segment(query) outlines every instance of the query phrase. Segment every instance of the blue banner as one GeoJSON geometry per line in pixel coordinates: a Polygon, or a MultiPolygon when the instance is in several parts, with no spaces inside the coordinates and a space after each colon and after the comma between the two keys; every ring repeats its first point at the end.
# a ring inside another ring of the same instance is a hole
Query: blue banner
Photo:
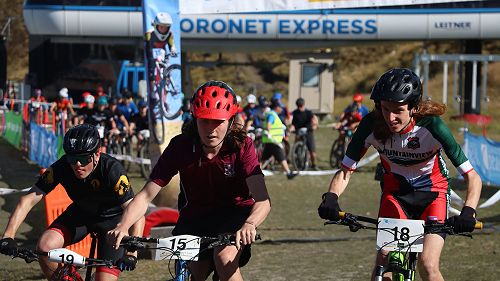
{"type": "Polygon", "coordinates": [[[52,132],[50,132],[33,122],[30,125],[30,146],[29,157],[31,161],[35,162],[41,166],[45,168],[49,167],[53,163],[59,159],[58,150],[58,139],[56,135],[52,132]]]}
{"type": "Polygon", "coordinates": [[[152,108],[157,120],[171,121],[172,120],[181,120],[183,98],[181,79],[181,60],[180,56],[181,52],[181,39],[179,9],[179,0],[143,0],[143,24],[145,37],[144,40],[144,47],[145,63],[148,74],[149,81],[148,86],[148,104],[152,108]],[[167,66],[166,71],[162,70],[158,71],[157,62],[163,63],[167,66]],[[164,81],[162,85],[161,80],[164,81]]]}
{"type": "Polygon", "coordinates": [[[481,178],[483,183],[500,186],[500,142],[496,142],[481,136],[475,136],[465,131],[465,137],[464,152],[470,161],[472,165],[481,178]]]}

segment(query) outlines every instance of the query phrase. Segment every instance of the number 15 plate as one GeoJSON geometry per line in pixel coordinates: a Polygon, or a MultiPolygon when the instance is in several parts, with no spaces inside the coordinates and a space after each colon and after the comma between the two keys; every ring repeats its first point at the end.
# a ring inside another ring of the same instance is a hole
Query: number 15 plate
{"type": "Polygon", "coordinates": [[[157,247],[161,247],[165,249],[157,249],[155,255],[155,260],[162,260],[177,259],[197,261],[200,250],[200,242],[201,238],[196,236],[188,235],[179,235],[160,239],[157,247]]]}
{"type": "Polygon", "coordinates": [[[377,237],[377,250],[383,249],[384,250],[391,251],[402,250],[412,252],[423,252],[423,248],[424,220],[395,219],[391,218],[379,218],[377,237]]]}

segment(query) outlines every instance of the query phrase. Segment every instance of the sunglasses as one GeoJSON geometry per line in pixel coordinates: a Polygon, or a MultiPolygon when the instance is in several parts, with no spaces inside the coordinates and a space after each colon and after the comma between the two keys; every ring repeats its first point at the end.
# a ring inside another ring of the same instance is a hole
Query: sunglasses
{"type": "Polygon", "coordinates": [[[91,162],[92,160],[93,155],[92,154],[90,155],[66,155],[67,160],[69,164],[74,165],[78,164],[76,163],[78,162],[83,166],[85,166],[91,162]]]}

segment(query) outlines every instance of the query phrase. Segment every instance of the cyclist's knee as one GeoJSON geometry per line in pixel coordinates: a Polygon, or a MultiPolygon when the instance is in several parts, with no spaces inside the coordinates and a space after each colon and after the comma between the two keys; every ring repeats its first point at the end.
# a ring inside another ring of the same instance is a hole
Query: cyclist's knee
{"type": "Polygon", "coordinates": [[[434,275],[435,276],[439,276],[440,275],[439,264],[439,260],[433,257],[425,256],[420,256],[419,259],[418,264],[419,272],[426,281],[429,277],[432,281],[434,275]]]}
{"type": "Polygon", "coordinates": [[[37,246],[37,250],[44,252],[48,252],[50,250],[58,248],[62,248],[64,245],[64,238],[62,234],[54,230],[46,230],[42,235],[38,242],[37,246]]]}

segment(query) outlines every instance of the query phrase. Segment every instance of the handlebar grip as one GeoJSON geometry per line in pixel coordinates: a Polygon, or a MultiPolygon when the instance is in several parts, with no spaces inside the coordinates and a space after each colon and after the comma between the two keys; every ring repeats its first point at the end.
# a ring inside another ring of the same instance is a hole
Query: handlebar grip
{"type": "Polygon", "coordinates": [[[474,227],[474,229],[478,230],[482,230],[483,228],[483,222],[479,221],[476,221],[476,223],[474,227]]]}
{"type": "Polygon", "coordinates": [[[339,217],[342,219],[344,219],[346,215],[346,212],[340,211],[339,213],[339,217]]]}

